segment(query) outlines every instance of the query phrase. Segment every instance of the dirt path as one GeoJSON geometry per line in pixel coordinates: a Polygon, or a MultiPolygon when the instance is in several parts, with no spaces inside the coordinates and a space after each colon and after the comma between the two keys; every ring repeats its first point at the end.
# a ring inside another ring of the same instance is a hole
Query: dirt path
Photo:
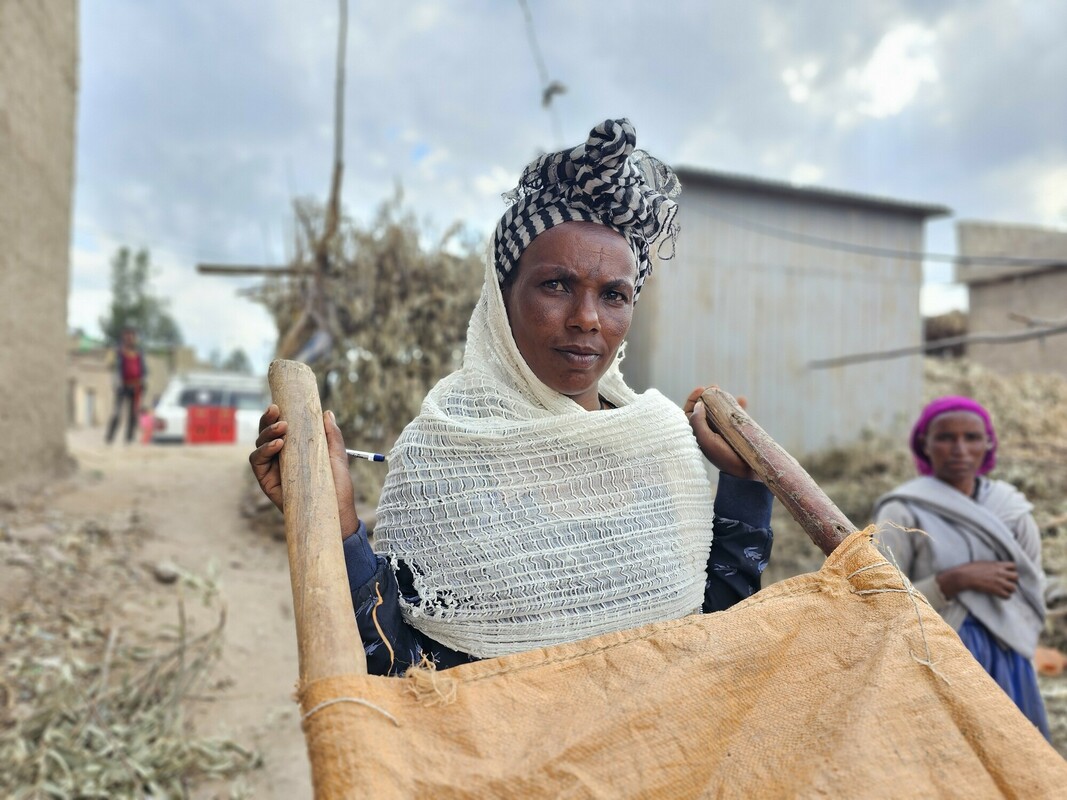
{"type": "MultiPolygon", "coordinates": [[[[309,771],[292,690],[297,674],[295,634],[285,544],[253,531],[238,511],[248,469],[245,448],[230,446],[104,446],[95,431],[71,433],[70,450],[79,463],[79,475],[58,490],[52,501],[58,510],[74,515],[97,516],[138,508],[149,530],[141,550],[131,556],[149,568],[167,560],[194,576],[209,576],[226,611],[225,643],[208,697],[196,704],[192,714],[199,735],[223,735],[262,753],[264,766],[244,778],[250,797],[292,800],[311,797],[309,771]]],[[[121,598],[122,612],[132,627],[174,626],[177,616],[177,596],[182,592],[186,610],[195,630],[205,630],[216,621],[218,602],[207,606],[197,598],[195,578],[167,585],[147,580],[144,596],[121,598]]],[[[228,796],[228,789],[204,787],[197,797],[228,796]]]]}

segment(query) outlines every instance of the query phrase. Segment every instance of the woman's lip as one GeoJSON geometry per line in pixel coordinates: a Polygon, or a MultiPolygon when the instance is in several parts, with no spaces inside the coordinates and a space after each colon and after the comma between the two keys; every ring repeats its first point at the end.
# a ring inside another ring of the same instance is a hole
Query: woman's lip
{"type": "Polygon", "coordinates": [[[556,351],[561,354],[567,361],[577,366],[590,366],[600,358],[600,354],[596,352],[581,352],[572,350],[560,349],[556,351]]]}

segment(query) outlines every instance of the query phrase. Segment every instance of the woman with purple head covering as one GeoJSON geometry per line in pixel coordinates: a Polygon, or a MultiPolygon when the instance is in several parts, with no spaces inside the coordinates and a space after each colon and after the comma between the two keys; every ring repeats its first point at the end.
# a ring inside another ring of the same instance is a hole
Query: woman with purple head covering
{"type": "Polygon", "coordinates": [[[926,405],[911,431],[910,446],[920,475],[878,499],[874,510],[883,549],[959,635],[969,650],[1033,723],[1049,738],[1048,722],[1031,660],[1045,619],[1040,534],[1025,496],[1008,483],[986,477],[996,464],[997,439],[989,412],[980,404],[968,397],[946,396],[926,405]]]}

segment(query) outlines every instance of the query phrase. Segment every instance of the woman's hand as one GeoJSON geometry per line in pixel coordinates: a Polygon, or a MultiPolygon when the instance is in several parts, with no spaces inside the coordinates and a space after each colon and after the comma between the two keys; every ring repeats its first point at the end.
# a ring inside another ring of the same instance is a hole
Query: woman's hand
{"type": "MultiPolygon", "coordinates": [[[[713,429],[708,420],[704,404],[700,399],[706,387],[697,387],[689,395],[684,405],[683,409],[688,417],[699,446],[704,455],[718,470],[739,478],[751,480],[757,479],[756,474],[721,435],[713,429]]],[[[748,407],[744,396],[737,398],[738,403],[743,409],[748,407]]]]}
{"type": "MultiPolygon", "coordinates": [[[[248,457],[254,475],[265,495],[282,511],[284,504],[278,455],[284,447],[284,438],[287,431],[287,422],[280,420],[280,410],[276,404],[270,404],[261,418],[259,428],[260,434],[256,441],[256,448],[248,457]]],[[[322,414],[330,464],[338,506],[342,537],[347,537],[358,529],[359,521],[354,504],[352,484],[343,437],[331,410],[322,414]]]]}
{"type": "Polygon", "coordinates": [[[938,573],[936,579],[941,592],[949,600],[965,590],[972,590],[994,595],[1002,599],[1008,599],[1015,592],[1018,582],[1018,571],[1014,562],[996,561],[974,561],[938,573]]]}

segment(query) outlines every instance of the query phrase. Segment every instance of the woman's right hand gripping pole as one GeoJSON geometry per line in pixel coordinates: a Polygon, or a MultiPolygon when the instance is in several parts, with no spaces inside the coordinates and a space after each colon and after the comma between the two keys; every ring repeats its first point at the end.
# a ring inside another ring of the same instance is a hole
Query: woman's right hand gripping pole
{"type": "MultiPolygon", "coordinates": [[[[284,502],[278,456],[284,447],[284,439],[287,432],[287,423],[280,419],[280,408],[272,403],[261,416],[256,447],[248,457],[252,471],[261,489],[279,510],[283,509],[284,502]]],[[[326,437],[330,464],[338,505],[342,539],[352,534],[359,528],[360,522],[355,508],[353,490],[343,435],[331,410],[323,413],[323,424],[326,437]]]]}

